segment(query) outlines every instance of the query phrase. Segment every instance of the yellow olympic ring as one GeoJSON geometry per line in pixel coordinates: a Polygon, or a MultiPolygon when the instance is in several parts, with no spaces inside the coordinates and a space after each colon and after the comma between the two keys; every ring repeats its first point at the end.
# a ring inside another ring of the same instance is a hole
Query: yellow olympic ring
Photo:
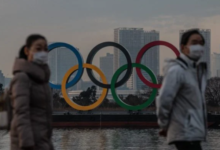
{"type": "MultiPolygon", "coordinates": [[[[78,65],[75,65],[75,66],[68,70],[66,74],[64,76],[61,86],[61,88],[64,100],[73,108],[75,108],[77,110],[82,110],[84,111],[91,110],[97,107],[102,103],[106,96],[108,92],[108,90],[107,88],[103,88],[102,94],[101,95],[98,100],[94,103],[88,106],[82,106],[75,103],[71,100],[70,99],[68,96],[66,89],[66,84],[69,77],[74,71],[78,70],[78,65]]],[[[104,74],[100,69],[93,65],[89,64],[83,64],[83,68],[87,68],[91,69],[95,71],[99,74],[101,78],[103,83],[106,84],[107,84],[107,80],[105,76],[104,75],[104,74]]]]}

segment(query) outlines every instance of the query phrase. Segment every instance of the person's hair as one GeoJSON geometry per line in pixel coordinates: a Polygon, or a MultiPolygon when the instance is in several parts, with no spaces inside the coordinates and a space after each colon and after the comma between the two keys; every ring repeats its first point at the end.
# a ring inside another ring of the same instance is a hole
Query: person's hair
{"type": "Polygon", "coordinates": [[[21,47],[19,53],[19,58],[27,60],[27,56],[24,51],[25,47],[25,45],[21,47]]]}
{"type": "Polygon", "coordinates": [[[39,34],[33,34],[29,36],[28,37],[26,40],[26,47],[29,48],[31,47],[33,43],[37,40],[42,39],[46,41],[47,41],[45,37],[39,34]]]}
{"type": "Polygon", "coordinates": [[[192,35],[197,34],[201,36],[203,41],[203,44],[205,44],[205,40],[203,36],[199,31],[198,29],[193,29],[189,30],[183,33],[182,38],[181,36],[180,46],[184,45],[188,45],[187,44],[189,40],[192,35]]]}
{"type": "Polygon", "coordinates": [[[37,34],[33,34],[29,36],[28,36],[26,40],[26,44],[20,48],[18,59],[19,58],[27,60],[27,56],[24,51],[25,49],[25,47],[30,48],[35,41],[41,39],[45,40],[46,41],[47,41],[45,37],[41,35],[37,34]]]}

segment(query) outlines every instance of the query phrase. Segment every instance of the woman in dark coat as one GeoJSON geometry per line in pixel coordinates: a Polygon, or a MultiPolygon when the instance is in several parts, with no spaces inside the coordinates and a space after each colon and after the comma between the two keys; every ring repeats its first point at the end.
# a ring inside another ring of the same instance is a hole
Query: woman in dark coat
{"type": "Polygon", "coordinates": [[[49,84],[50,72],[49,68],[47,64],[48,59],[47,44],[45,37],[38,35],[32,35],[27,38],[26,45],[21,49],[19,57],[15,61],[13,71],[14,77],[11,84],[12,101],[13,115],[10,131],[11,141],[11,150],[53,150],[53,146],[51,141],[52,131],[51,123],[52,115],[52,110],[51,103],[52,99],[49,84]]]}

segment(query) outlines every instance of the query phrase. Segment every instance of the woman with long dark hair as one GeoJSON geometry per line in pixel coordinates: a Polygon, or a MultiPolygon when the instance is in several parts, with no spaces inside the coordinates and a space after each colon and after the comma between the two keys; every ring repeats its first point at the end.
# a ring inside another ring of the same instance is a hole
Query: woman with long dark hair
{"type": "Polygon", "coordinates": [[[50,72],[49,68],[47,64],[48,58],[47,46],[47,42],[46,38],[40,35],[31,35],[27,38],[25,46],[22,47],[19,53],[19,57],[15,61],[13,71],[14,77],[11,84],[12,106],[12,118],[10,130],[11,142],[11,150],[53,150],[53,146],[51,141],[52,131],[51,123],[52,113],[51,101],[52,99],[49,84],[50,72]]]}

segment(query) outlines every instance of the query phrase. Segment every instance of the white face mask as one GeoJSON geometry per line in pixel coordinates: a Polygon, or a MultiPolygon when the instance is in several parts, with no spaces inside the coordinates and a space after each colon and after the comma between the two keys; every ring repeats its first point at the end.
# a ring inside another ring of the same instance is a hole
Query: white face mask
{"type": "Polygon", "coordinates": [[[42,52],[38,52],[34,53],[33,58],[33,62],[34,62],[40,65],[44,65],[48,63],[48,53],[44,51],[40,51],[42,52]]]}
{"type": "Polygon", "coordinates": [[[189,48],[190,51],[189,56],[191,58],[194,60],[198,61],[202,56],[204,52],[205,49],[204,46],[202,46],[198,44],[199,45],[191,45],[189,48]]]}

